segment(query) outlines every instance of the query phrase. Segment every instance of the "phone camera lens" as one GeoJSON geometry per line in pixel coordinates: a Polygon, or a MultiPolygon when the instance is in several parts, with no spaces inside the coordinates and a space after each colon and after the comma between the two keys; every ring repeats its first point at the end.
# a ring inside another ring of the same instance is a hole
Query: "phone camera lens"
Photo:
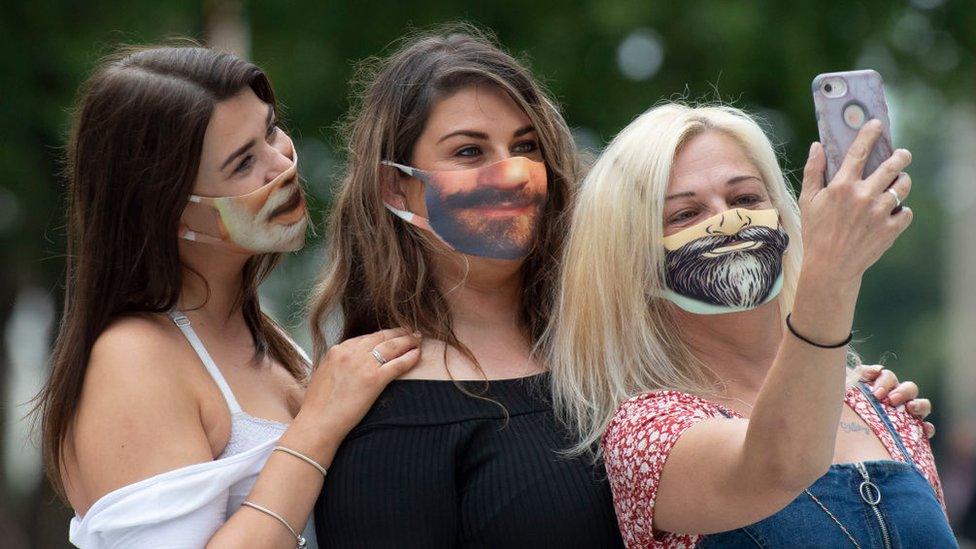
{"type": "Polygon", "coordinates": [[[832,84],[828,83],[826,83],[823,88],[826,93],[830,93],[833,91],[833,87],[832,84]]]}

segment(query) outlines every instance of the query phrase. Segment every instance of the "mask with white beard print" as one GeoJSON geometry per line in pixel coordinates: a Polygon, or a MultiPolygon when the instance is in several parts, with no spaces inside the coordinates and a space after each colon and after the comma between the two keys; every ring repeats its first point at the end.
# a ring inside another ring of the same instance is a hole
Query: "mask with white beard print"
{"type": "Polygon", "coordinates": [[[774,299],[781,292],[783,281],[782,260],[789,243],[788,235],[780,226],[778,213],[775,209],[755,210],[736,208],[716,215],[697,224],[664,238],[666,283],[668,287],[659,294],[684,310],[696,314],[721,314],[753,309],[774,299]]]}
{"type": "Polygon", "coordinates": [[[179,238],[216,245],[240,253],[270,253],[294,251],[303,248],[308,220],[307,207],[297,172],[297,155],[293,153],[293,164],[270,182],[249,193],[243,195],[219,197],[205,197],[191,194],[180,221],[179,238]]]}

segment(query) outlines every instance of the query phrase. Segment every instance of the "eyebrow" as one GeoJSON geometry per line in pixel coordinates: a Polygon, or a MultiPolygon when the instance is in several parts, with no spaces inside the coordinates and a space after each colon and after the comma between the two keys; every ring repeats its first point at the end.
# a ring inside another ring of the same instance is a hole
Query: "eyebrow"
{"type": "MultiPolygon", "coordinates": [[[[243,154],[254,145],[256,141],[255,139],[251,139],[232,153],[223,163],[218,170],[223,171],[226,167],[238,157],[243,154]]],[[[270,128],[274,122],[275,115],[275,111],[273,106],[269,104],[268,107],[268,112],[266,118],[266,126],[270,128]]]]}
{"type": "MultiPolygon", "coordinates": [[[[439,139],[438,144],[452,137],[459,136],[464,136],[480,140],[488,140],[488,134],[471,130],[458,130],[445,135],[439,139]]],[[[516,130],[513,134],[513,139],[535,131],[534,126],[528,125],[516,130]]]]}
{"type": "MultiPolygon", "coordinates": [[[[738,183],[752,179],[762,182],[760,177],[752,175],[738,175],[727,180],[726,185],[734,185],[738,183]]],[[[687,192],[679,193],[667,196],[665,201],[680,198],[693,197],[695,194],[692,190],[687,192]]]]}

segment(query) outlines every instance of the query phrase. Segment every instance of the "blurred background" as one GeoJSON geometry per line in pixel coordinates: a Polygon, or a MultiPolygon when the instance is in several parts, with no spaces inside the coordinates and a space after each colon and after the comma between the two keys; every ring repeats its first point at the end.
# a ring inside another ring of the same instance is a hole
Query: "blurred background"
{"type": "Polygon", "coordinates": [[[290,257],[263,288],[264,303],[307,345],[301,307],[322,261],[322,219],[342,157],[335,125],[348,107],[348,80],[357,61],[390,51],[390,43],[408,31],[460,19],[493,31],[506,49],[524,59],[557,98],[581,148],[596,153],[636,115],[663,99],[722,100],[762,115],[790,173],[800,174],[810,142],[818,138],[809,83],[820,72],[866,68],[878,70],[886,80],[895,145],[912,149],[914,225],[865,279],[856,321],[858,348],[867,362],[882,361],[903,379],[915,380],[934,405],[935,447],[953,524],[964,546],[976,537],[976,511],[972,502],[976,468],[976,218],[976,11],[967,0],[749,1],[666,1],[486,2],[443,0],[338,3],[329,1],[133,0],[122,2],[39,0],[16,2],[4,0],[0,15],[0,77],[0,407],[0,547],[66,547],[69,510],[53,495],[44,478],[36,437],[31,436],[27,404],[47,378],[47,357],[61,307],[64,260],[64,180],[59,175],[72,102],[78,87],[100,57],[120,43],[148,43],[185,35],[250,58],[267,71],[284,106],[283,118],[299,149],[320,233],[302,253],[290,257]]]}

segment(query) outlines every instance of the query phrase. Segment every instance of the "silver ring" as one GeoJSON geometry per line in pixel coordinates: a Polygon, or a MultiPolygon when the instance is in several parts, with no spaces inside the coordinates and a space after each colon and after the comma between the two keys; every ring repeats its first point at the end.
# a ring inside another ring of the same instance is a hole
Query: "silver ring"
{"type": "Polygon", "coordinates": [[[387,361],[379,351],[375,348],[371,350],[371,354],[376,361],[381,365],[385,364],[387,361]]]}
{"type": "Polygon", "coordinates": [[[898,194],[894,189],[890,188],[889,187],[886,191],[886,192],[891,193],[894,197],[896,201],[896,208],[897,208],[901,207],[902,201],[898,194]]]}

